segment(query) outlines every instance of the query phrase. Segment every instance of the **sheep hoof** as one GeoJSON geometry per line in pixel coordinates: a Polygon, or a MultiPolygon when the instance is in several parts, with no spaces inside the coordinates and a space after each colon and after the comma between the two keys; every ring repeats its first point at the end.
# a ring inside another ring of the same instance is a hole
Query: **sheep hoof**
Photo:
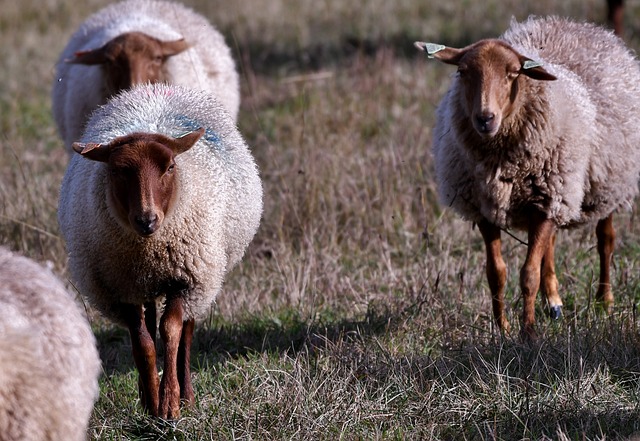
{"type": "Polygon", "coordinates": [[[562,318],[562,305],[554,305],[556,306],[551,306],[549,309],[549,315],[552,320],[558,320],[562,318]]]}
{"type": "Polygon", "coordinates": [[[537,333],[534,328],[533,325],[528,325],[530,326],[525,326],[521,329],[520,333],[520,337],[523,343],[529,344],[530,345],[535,343],[538,341],[538,337],[537,333]]]}

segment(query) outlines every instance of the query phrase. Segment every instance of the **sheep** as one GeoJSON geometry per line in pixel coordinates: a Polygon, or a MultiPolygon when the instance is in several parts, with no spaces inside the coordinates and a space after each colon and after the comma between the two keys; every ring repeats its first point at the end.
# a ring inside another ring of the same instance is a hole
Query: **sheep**
{"type": "Polygon", "coordinates": [[[623,0],[607,0],[607,20],[613,27],[615,34],[622,37],[624,26],[624,4],[623,0]]]}
{"type": "Polygon", "coordinates": [[[50,270],[27,258],[0,247],[0,364],[0,439],[9,441],[84,440],[93,405],[98,395],[98,379],[101,369],[101,365],[94,336],[86,319],[74,299],[61,282],[50,270]]]}
{"type": "Polygon", "coordinates": [[[221,287],[226,274],[240,261],[259,224],[262,211],[262,187],[256,164],[234,123],[217,99],[204,91],[158,83],[137,86],[116,96],[92,115],[81,141],[73,144],[74,152],[61,185],[58,218],[69,256],[69,269],[79,291],[105,317],[129,329],[134,359],[140,375],[140,397],[144,409],[153,416],[173,419],[179,416],[181,398],[191,405],[195,400],[189,373],[189,350],[196,320],[207,314],[221,287]],[[159,386],[156,368],[156,301],[165,301],[159,327],[165,350],[163,378],[159,386]]]}
{"type": "Polygon", "coordinates": [[[120,91],[133,85],[148,82],[169,82],[206,90],[217,96],[235,120],[237,116],[240,102],[239,80],[234,61],[222,35],[208,20],[194,11],[178,3],[152,0],[129,0],[107,6],[88,18],[72,36],[57,61],[52,94],[52,106],[55,122],[69,154],[74,154],[70,144],[79,139],[87,119],[95,108],[120,91]]]}
{"type": "Polygon", "coordinates": [[[595,225],[600,263],[600,274],[597,298],[608,309],[613,302],[610,281],[610,266],[615,239],[612,215],[618,209],[630,209],[637,193],[640,168],[640,72],[634,55],[609,31],[594,25],[557,17],[530,18],[521,24],[514,21],[501,38],[482,40],[461,49],[420,42],[416,46],[441,62],[458,66],[458,72],[438,107],[432,145],[440,200],[464,218],[477,224],[486,246],[486,271],[492,298],[494,319],[502,331],[511,330],[504,309],[506,266],[501,255],[500,230],[512,228],[528,231],[527,257],[520,273],[520,285],[523,297],[522,332],[524,339],[536,340],[534,308],[536,294],[541,284],[553,319],[560,316],[562,307],[554,265],[554,248],[557,229],[595,225]]]}

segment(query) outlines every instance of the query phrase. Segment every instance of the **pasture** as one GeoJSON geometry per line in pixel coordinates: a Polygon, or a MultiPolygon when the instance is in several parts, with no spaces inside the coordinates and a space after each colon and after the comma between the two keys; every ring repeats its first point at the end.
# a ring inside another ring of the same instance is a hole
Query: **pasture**
{"type": "MultiPolygon", "coordinates": [[[[197,325],[192,354],[196,406],[171,423],[152,419],[143,414],[137,397],[137,379],[127,332],[103,320],[87,307],[103,361],[100,396],[90,422],[88,438],[101,440],[460,439],[622,439],[640,435],[640,341],[637,308],[640,297],[640,227],[637,220],[638,207],[614,217],[617,236],[612,278],[616,304],[609,316],[593,305],[599,268],[593,230],[562,231],[558,236],[556,259],[565,317],[554,323],[547,318],[539,295],[536,315],[540,341],[530,347],[518,339],[520,310],[518,276],[526,251],[523,233],[504,236],[503,252],[508,267],[507,310],[514,334],[501,335],[492,321],[490,296],[484,268],[484,245],[478,230],[438,203],[430,147],[435,107],[446,90],[455,68],[429,60],[412,46],[415,39],[457,46],[503,33],[512,16],[521,21],[531,14],[558,14],[605,24],[606,10],[603,0],[477,1],[430,1],[248,0],[184,0],[218,26],[232,49],[242,80],[242,101],[238,125],[259,164],[265,192],[263,222],[241,265],[231,273],[208,319],[197,325]]],[[[51,117],[50,93],[56,59],[78,24],[108,1],[34,0],[0,1],[0,243],[37,260],[47,262],[67,281],[66,255],[56,221],[58,191],[68,158],[51,117]]],[[[640,47],[640,3],[627,1],[625,40],[637,51],[640,47]]]]}

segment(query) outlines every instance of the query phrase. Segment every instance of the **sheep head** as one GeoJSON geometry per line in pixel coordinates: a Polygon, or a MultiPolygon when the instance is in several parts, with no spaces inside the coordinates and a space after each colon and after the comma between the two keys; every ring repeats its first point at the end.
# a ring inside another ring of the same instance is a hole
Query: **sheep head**
{"type": "Polygon", "coordinates": [[[90,160],[106,163],[108,168],[109,201],[115,212],[115,216],[125,225],[142,237],[149,237],[160,229],[176,198],[176,168],[175,157],[191,148],[204,133],[204,127],[180,137],[174,138],[154,133],[135,133],[116,138],[108,143],[73,143],[73,150],[90,160]]]}
{"type": "Polygon", "coordinates": [[[511,114],[515,108],[519,89],[523,76],[534,80],[547,81],[556,80],[555,76],[547,72],[541,64],[522,55],[504,41],[495,39],[486,39],[461,49],[420,42],[414,43],[417,48],[426,52],[430,58],[435,58],[445,63],[458,66],[458,75],[462,90],[463,106],[473,127],[482,138],[493,138],[499,131],[503,120],[511,114]]]}
{"type": "Polygon", "coordinates": [[[169,57],[180,53],[189,47],[183,39],[172,41],[163,41],[139,32],[130,32],[119,35],[101,47],[96,49],[76,52],[73,58],[66,61],[70,63],[89,65],[100,65],[104,67],[106,84],[106,94],[105,99],[136,84],[162,82],[167,81],[163,69],[163,65],[169,57]]]}

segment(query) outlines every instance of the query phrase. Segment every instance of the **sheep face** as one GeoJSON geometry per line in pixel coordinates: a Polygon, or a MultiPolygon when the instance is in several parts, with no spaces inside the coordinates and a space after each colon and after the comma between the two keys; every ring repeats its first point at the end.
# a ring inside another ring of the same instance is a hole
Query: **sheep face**
{"type": "Polygon", "coordinates": [[[130,32],[122,34],[108,42],[100,48],[92,50],[76,52],[75,57],[67,62],[78,64],[93,65],[100,65],[104,67],[106,84],[106,98],[135,85],[148,82],[153,83],[167,81],[162,67],[168,58],[185,50],[188,46],[184,39],[164,42],[140,32],[130,32]]]}
{"type": "Polygon", "coordinates": [[[151,133],[135,133],[117,138],[107,144],[87,143],[73,143],[73,149],[87,159],[106,163],[108,172],[108,194],[109,202],[117,219],[123,224],[141,237],[151,236],[160,229],[175,200],[176,190],[176,171],[175,157],[191,148],[205,132],[202,128],[179,138],[172,138],[164,135],[151,133]]]}
{"type": "Polygon", "coordinates": [[[492,138],[499,132],[502,122],[517,108],[519,84],[523,76],[537,80],[555,80],[556,77],[548,73],[540,64],[520,54],[505,42],[494,39],[480,41],[463,49],[452,48],[426,43],[415,43],[418,48],[427,52],[429,56],[445,63],[458,66],[458,78],[461,89],[461,106],[474,129],[483,138],[492,138]]]}

